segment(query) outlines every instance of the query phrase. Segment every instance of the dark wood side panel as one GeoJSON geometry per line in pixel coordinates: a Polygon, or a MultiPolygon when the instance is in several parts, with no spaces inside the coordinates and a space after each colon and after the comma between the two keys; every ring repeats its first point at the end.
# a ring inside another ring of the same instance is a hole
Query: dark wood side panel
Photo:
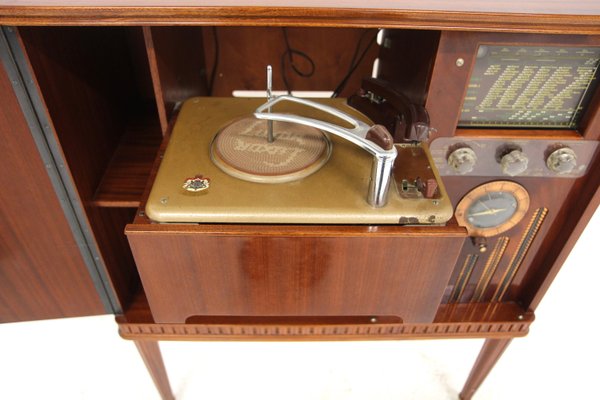
{"type": "Polygon", "coordinates": [[[105,207],[91,207],[87,210],[90,220],[94,221],[94,232],[95,238],[101,250],[105,262],[108,267],[111,281],[119,297],[121,304],[125,307],[129,302],[139,287],[139,277],[136,272],[135,265],[132,255],[123,231],[126,224],[133,219],[135,212],[135,208],[105,207]]]}
{"type": "Polygon", "coordinates": [[[20,28],[19,32],[46,105],[77,188],[84,202],[92,198],[129,122],[134,107],[140,103],[136,93],[136,83],[128,50],[128,38],[124,28],[105,29],[99,28],[20,28]]]}
{"type": "Polygon", "coordinates": [[[427,98],[427,92],[432,69],[436,58],[436,54],[441,32],[437,31],[415,30],[401,30],[385,29],[383,37],[383,42],[380,48],[378,77],[393,84],[415,104],[424,105],[427,98]]]}
{"type": "Polygon", "coordinates": [[[202,33],[202,29],[198,27],[144,27],[143,31],[153,84],[162,129],[165,133],[176,104],[193,96],[208,95],[207,80],[207,72],[205,66],[202,33]]]}
{"type": "MultiPolygon", "coordinates": [[[[212,95],[230,97],[233,90],[266,90],[266,65],[273,65],[273,90],[286,90],[282,77],[282,56],[286,50],[284,34],[281,27],[219,27],[216,29],[219,45],[219,59],[212,95]]],[[[286,28],[290,48],[304,53],[310,57],[314,63],[314,76],[304,77],[294,73],[290,65],[289,59],[285,59],[285,71],[291,90],[334,90],[347,73],[355,48],[364,33],[359,54],[365,49],[378,30],[373,29],[366,31],[362,29],[286,28]]],[[[362,62],[353,73],[340,97],[348,97],[360,88],[360,82],[363,77],[371,76],[374,61],[378,52],[378,46],[375,42],[370,48],[362,62]]],[[[206,54],[208,77],[214,65],[214,33],[212,29],[205,28],[203,37],[206,54]]],[[[306,59],[296,54],[292,57],[296,66],[301,72],[310,72],[310,66],[306,59]]]]}
{"type": "Polygon", "coordinates": [[[184,322],[188,317],[225,315],[250,316],[396,316],[407,322],[431,322],[435,315],[463,238],[456,230],[449,229],[446,234],[431,235],[407,228],[397,228],[397,232],[388,236],[356,235],[349,237],[342,229],[325,237],[311,232],[309,227],[299,229],[300,235],[289,236],[273,227],[267,235],[244,234],[228,236],[203,232],[200,226],[192,231],[172,233],[151,233],[127,232],[155,322],[184,322]]]}
{"type": "Polygon", "coordinates": [[[101,314],[105,312],[79,251],[47,175],[45,166],[38,155],[36,147],[4,69],[0,65],[0,188],[0,316],[0,322],[8,322],[101,314]]]}

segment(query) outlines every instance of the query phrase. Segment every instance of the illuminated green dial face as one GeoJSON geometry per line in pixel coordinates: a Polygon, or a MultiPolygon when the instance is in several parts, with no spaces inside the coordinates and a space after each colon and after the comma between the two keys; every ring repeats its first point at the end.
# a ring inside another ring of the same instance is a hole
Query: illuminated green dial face
{"type": "Polygon", "coordinates": [[[474,201],[467,210],[466,216],[469,223],[478,228],[489,228],[499,226],[511,218],[517,210],[518,204],[517,199],[509,192],[497,191],[499,192],[489,192],[481,196],[474,201]]]}

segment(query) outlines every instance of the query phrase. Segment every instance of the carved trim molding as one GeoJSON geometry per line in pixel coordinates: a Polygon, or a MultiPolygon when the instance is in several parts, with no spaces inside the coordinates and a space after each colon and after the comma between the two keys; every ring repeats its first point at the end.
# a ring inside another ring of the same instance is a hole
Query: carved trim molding
{"type": "Polygon", "coordinates": [[[530,325],[533,320],[533,314],[529,313],[524,315],[522,320],[515,322],[472,322],[450,323],[414,324],[325,325],[277,325],[261,324],[257,325],[221,324],[163,324],[141,323],[119,323],[119,333],[124,339],[141,340],[262,340],[270,341],[287,340],[357,340],[366,339],[371,340],[445,338],[504,338],[521,337],[527,335],[530,325]]]}

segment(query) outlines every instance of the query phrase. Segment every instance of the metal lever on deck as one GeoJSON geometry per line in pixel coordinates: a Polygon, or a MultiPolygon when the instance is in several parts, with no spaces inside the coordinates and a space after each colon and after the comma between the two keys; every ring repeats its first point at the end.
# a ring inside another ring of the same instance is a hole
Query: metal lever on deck
{"type": "Polygon", "coordinates": [[[256,109],[254,116],[259,119],[270,121],[277,121],[295,123],[313,127],[336,135],[353,143],[372,154],[373,158],[367,202],[374,207],[381,207],[385,206],[390,185],[394,161],[397,156],[397,151],[393,143],[393,138],[385,127],[381,125],[371,126],[335,108],[308,100],[288,95],[274,97],[256,109]],[[272,107],[276,104],[285,101],[298,103],[327,113],[349,123],[354,128],[345,128],[335,124],[311,118],[291,114],[277,113],[270,112],[272,107]]]}
{"type": "MultiPolygon", "coordinates": [[[[269,101],[273,98],[272,93],[272,68],[270,64],[267,67],[267,100],[269,101]]],[[[274,139],[273,130],[273,121],[268,119],[267,124],[267,139],[269,143],[273,143],[274,139]]],[[[266,112],[271,112],[270,106],[266,112]]]]}

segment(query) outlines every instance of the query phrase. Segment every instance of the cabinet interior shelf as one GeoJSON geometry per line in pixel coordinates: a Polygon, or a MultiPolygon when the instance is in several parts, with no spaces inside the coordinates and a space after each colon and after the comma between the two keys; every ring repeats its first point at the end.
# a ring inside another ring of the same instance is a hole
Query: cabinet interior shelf
{"type": "Polygon", "coordinates": [[[142,195],[146,187],[153,164],[162,139],[160,127],[154,119],[146,118],[137,118],[130,124],[121,141],[103,177],[94,197],[93,204],[100,207],[124,207],[135,208],[139,207],[142,195]]]}

